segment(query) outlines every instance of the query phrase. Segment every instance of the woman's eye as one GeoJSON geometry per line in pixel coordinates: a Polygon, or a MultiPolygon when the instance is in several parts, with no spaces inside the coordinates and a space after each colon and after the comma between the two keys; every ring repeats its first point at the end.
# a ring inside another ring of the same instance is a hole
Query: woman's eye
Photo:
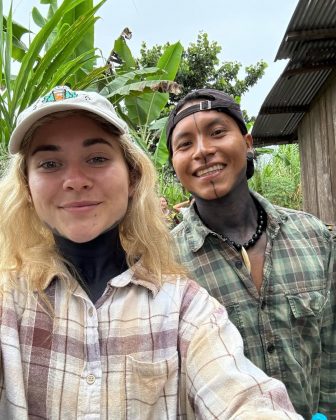
{"type": "Polygon", "coordinates": [[[53,161],[44,161],[39,163],[38,167],[47,170],[53,170],[58,168],[62,165],[60,163],[53,161]]]}
{"type": "Polygon", "coordinates": [[[97,165],[101,165],[108,161],[109,159],[102,156],[95,156],[97,157],[93,157],[88,160],[89,165],[90,164],[97,165]]]}

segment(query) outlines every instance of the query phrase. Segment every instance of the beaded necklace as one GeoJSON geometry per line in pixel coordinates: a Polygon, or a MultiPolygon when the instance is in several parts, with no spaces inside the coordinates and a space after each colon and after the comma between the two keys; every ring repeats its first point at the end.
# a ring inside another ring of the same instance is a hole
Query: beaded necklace
{"type": "Polygon", "coordinates": [[[249,273],[251,273],[251,264],[246,250],[254,246],[261,236],[263,232],[266,228],[267,222],[267,214],[261,206],[256,200],[255,202],[258,211],[257,222],[257,227],[255,232],[249,240],[242,244],[236,242],[226,236],[220,235],[223,240],[231,244],[237,251],[241,251],[242,257],[245,265],[249,273]]]}

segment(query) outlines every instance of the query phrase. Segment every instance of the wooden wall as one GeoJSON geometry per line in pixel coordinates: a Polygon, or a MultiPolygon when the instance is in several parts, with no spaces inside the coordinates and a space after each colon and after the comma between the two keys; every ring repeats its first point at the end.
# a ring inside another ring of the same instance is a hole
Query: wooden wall
{"type": "Polygon", "coordinates": [[[298,136],[301,164],[301,174],[303,198],[303,209],[306,211],[315,215],[328,224],[336,225],[336,70],[328,80],[323,90],[313,103],[310,109],[306,114],[299,126],[298,132],[298,136]]]}

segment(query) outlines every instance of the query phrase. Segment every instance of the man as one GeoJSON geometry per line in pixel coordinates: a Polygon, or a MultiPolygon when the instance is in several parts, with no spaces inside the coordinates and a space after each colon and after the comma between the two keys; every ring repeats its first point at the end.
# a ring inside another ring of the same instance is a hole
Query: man
{"type": "Polygon", "coordinates": [[[286,385],[294,406],[299,413],[309,420],[316,411],[324,413],[331,419],[336,419],[336,387],[335,276],[332,271],[333,255],[331,236],[323,223],[311,215],[298,211],[277,207],[259,195],[249,191],[247,180],[253,175],[253,140],[246,128],[240,108],[231,97],[220,91],[209,89],[201,89],[188,94],[170,114],[167,126],[167,144],[174,169],[181,183],[194,197],[194,204],[184,211],[182,223],[172,231],[180,259],[192,276],[228,309],[229,315],[243,337],[246,356],[271,376],[281,379],[286,385]]]}

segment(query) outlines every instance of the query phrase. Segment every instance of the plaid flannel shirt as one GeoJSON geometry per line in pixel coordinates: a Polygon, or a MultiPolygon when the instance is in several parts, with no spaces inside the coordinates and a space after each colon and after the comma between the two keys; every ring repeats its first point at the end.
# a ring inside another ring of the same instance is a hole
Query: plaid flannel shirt
{"type": "Polygon", "coordinates": [[[243,344],[237,330],[228,319],[226,310],[195,282],[185,279],[167,278],[160,290],[150,282],[137,279],[131,269],[110,281],[102,297],[94,305],[80,286],[70,295],[63,281],[53,280],[46,290],[54,312],[53,318],[43,309],[44,303],[35,295],[7,288],[0,296],[0,418],[13,420],[40,419],[84,419],[88,420],[109,419],[256,419],[300,419],[299,415],[295,414],[283,384],[267,376],[243,356],[243,344]]]}
{"type": "Polygon", "coordinates": [[[267,243],[263,273],[263,281],[259,294],[242,261],[240,253],[204,225],[198,216],[193,205],[183,212],[183,222],[172,231],[178,251],[178,258],[187,268],[191,276],[207,289],[210,294],[226,307],[231,320],[237,327],[243,337],[246,356],[269,375],[279,379],[284,382],[296,410],[309,420],[312,414],[318,411],[326,414],[329,420],[336,420],[336,375],[335,274],[332,267],[333,256],[331,236],[326,227],[315,217],[306,213],[274,206],[258,194],[252,193],[264,208],[268,217],[267,232],[267,243]]]}

